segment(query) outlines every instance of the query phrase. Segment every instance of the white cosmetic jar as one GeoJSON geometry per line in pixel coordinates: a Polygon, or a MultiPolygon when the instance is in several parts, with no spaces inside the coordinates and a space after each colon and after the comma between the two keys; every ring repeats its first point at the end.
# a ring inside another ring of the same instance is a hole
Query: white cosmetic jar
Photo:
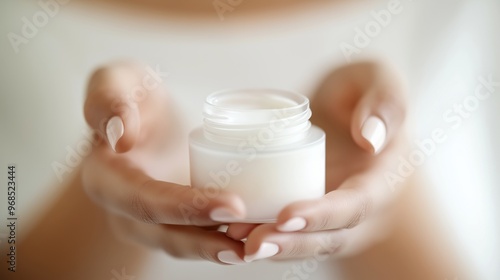
{"type": "Polygon", "coordinates": [[[241,90],[227,90],[214,93],[207,97],[203,109],[203,125],[190,133],[189,140],[191,187],[198,188],[207,199],[215,197],[222,190],[233,192],[241,197],[246,206],[246,219],[230,222],[261,223],[274,222],[282,209],[294,201],[319,198],[325,194],[325,136],[324,131],[310,123],[311,112],[308,99],[302,95],[286,91],[270,89],[245,89],[241,90]]]}

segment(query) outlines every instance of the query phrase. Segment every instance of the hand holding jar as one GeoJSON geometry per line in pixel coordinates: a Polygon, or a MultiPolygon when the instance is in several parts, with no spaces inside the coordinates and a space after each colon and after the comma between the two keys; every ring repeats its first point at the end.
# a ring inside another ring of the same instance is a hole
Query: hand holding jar
{"type": "Polygon", "coordinates": [[[277,259],[304,258],[320,254],[347,255],[357,251],[383,235],[383,209],[397,196],[387,184],[383,175],[389,166],[405,149],[403,122],[405,114],[404,90],[393,72],[375,63],[350,64],[329,74],[309,101],[300,95],[277,90],[253,90],[239,91],[239,95],[226,91],[209,96],[205,105],[203,126],[190,134],[191,187],[163,181],[152,175],[154,168],[175,168],[175,159],[166,157],[159,163],[148,161],[149,155],[158,153],[158,145],[172,138],[173,125],[164,121],[170,110],[162,87],[145,87],[141,102],[121,102],[132,85],[145,77],[144,67],[129,63],[119,63],[104,67],[95,72],[90,81],[85,108],[85,117],[89,124],[105,142],[95,149],[85,163],[82,177],[86,192],[94,201],[109,211],[110,221],[118,234],[152,247],[159,248],[176,257],[188,259],[202,259],[225,264],[238,264],[266,258],[277,259]],[[229,225],[227,232],[218,232],[219,225],[229,225]]]}
{"type": "MultiPolygon", "coordinates": [[[[251,261],[265,258],[278,259],[306,258],[325,254],[343,256],[355,253],[383,238],[386,230],[386,209],[398,196],[398,192],[389,184],[385,176],[387,171],[391,171],[399,156],[404,155],[407,148],[404,130],[405,106],[405,91],[395,72],[376,63],[360,63],[345,66],[330,73],[319,87],[311,99],[312,123],[323,129],[326,134],[326,194],[320,198],[309,198],[291,203],[279,212],[276,222],[257,225],[236,223],[230,225],[227,234],[236,240],[246,239],[244,261],[251,261]]],[[[312,186],[303,182],[303,188],[307,189],[312,186]]]]}

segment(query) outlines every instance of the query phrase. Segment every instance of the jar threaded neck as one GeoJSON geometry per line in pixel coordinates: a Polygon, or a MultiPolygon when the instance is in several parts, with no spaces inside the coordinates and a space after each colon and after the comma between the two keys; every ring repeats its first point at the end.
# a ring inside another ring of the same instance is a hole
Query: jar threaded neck
{"type": "Polygon", "coordinates": [[[298,142],[306,137],[309,132],[311,125],[309,120],[311,113],[309,106],[309,101],[305,96],[287,91],[268,89],[253,89],[249,90],[227,90],[214,93],[208,96],[204,104],[203,117],[203,124],[204,136],[209,140],[220,144],[236,146],[252,138],[263,145],[270,146],[286,145],[298,142]]]}

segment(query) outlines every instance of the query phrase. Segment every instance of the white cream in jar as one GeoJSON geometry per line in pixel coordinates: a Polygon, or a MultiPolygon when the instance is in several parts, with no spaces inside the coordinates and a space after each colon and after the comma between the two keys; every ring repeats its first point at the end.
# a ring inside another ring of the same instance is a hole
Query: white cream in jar
{"type": "Polygon", "coordinates": [[[292,202],[305,199],[321,198],[325,191],[325,135],[323,131],[309,122],[311,112],[308,99],[301,95],[285,91],[265,89],[249,89],[247,90],[226,90],[209,95],[205,102],[203,112],[203,126],[191,132],[189,139],[191,183],[193,187],[202,189],[206,196],[214,196],[222,189],[239,195],[244,201],[247,215],[245,219],[233,222],[261,223],[274,222],[280,210],[292,202]]]}

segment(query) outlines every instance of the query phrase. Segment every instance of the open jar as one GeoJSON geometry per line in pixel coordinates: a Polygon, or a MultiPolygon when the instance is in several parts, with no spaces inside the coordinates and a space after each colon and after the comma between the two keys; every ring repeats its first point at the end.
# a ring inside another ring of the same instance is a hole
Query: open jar
{"type": "Polygon", "coordinates": [[[213,93],[206,98],[203,110],[203,125],[191,132],[189,139],[191,186],[202,189],[207,196],[215,196],[221,189],[240,195],[245,204],[247,214],[245,219],[231,222],[260,223],[274,222],[279,212],[287,205],[298,200],[319,198],[325,193],[325,135],[323,131],[310,123],[311,112],[308,99],[304,96],[287,91],[268,89],[248,89],[244,90],[229,90],[213,93]]]}

